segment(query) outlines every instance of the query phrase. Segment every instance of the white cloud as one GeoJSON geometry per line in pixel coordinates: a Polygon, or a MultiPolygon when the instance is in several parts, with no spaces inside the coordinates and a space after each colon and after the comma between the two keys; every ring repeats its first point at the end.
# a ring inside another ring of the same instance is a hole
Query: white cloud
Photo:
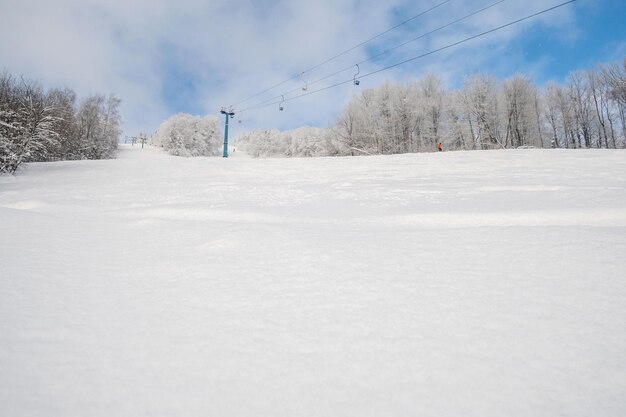
{"type": "MultiPolygon", "coordinates": [[[[182,104],[165,96],[164,91],[180,88],[172,79],[174,73],[192,80],[193,88],[182,95],[197,112],[216,113],[222,105],[230,104],[286,79],[386,29],[398,21],[424,10],[442,1],[390,0],[281,0],[277,1],[135,0],[3,0],[0,7],[3,23],[0,27],[0,64],[11,73],[39,79],[47,86],[65,85],[75,89],[80,95],[114,92],[123,99],[122,111],[127,135],[142,129],[149,132],[170,114],[180,111],[182,104]]],[[[281,112],[274,106],[244,115],[244,127],[292,127],[303,124],[330,124],[349,97],[360,89],[377,85],[385,78],[404,80],[430,70],[438,72],[450,80],[461,77],[468,68],[477,68],[516,52],[506,50],[509,41],[528,28],[526,24],[484,38],[458,48],[364,80],[359,88],[349,85],[285,104],[285,111],[281,112]]],[[[559,1],[529,0],[509,0],[498,7],[427,39],[397,51],[384,62],[399,61],[544,8],[559,1]]],[[[486,1],[452,0],[450,3],[378,40],[381,49],[423,33],[490,3],[486,1]]],[[[572,8],[565,8],[534,20],[564,33],[574,30],[572,8]]],[[[359,49],[305,76],[308,82],[364,59],[367,50],[359,49]]],[[[269,96],[298,87],[300,82],[292,82],[272,91],[269,96]]],[[[374,64],[363,65],[362,74],[376,68],[374,64]]],[[[350,70],[336,79],[350,79],[354,73],[350,70]]],[[[245,103],[252,104],[263,100],[264,96],[245,103]]]]}

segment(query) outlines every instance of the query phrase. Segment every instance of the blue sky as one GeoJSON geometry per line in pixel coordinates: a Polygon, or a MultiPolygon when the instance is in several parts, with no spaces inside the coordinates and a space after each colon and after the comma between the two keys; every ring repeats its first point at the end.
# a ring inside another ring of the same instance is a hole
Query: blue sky
{"type": "MultiPolygon", "coordinates": [[[[574,6],[576,11],[576,30],[556,33],[541,27],[528,31],[525,35],[518,38],[512,43],[512,49],[518,49],[523,52],[522,72],[531,71],[534,80],[541,85],[547,81],[562,82],[570,71],[589,69],[600,63],[620,61],[626,58],[626,2],[617,0],[588,2],[574,6]],[[532,70],[535,63],[544,62],[539,71],[532,70]]],[[[505,74],[497,74],[500,78],[509,76],[505,74]]]]}
{"type": "MultiPolygon", "coordinates": [[[[135,134],[141,130],[151,133],[166,118],[175,113],[218,114],[221,106],[231,104],[299,73],[421,12],[439,4],[445,0],[261,0],[133,0],[0,0],[0,40],[0,67],[12,74],[38,79],[46,86],[69,86],[83,96],[93,93],[114,93],[121,97],[125,134],[135,134]]],[[[599,63],[623,60],[626,56],[626,8],[624,0],[579,0],[572,4],[534,19],[362,80],[359,88],[349,84],[286,103],[284,112],[279,112],[276,105],[242,113],[238,131],[255,128],[294,128],[302,125],[327,126],[333,122],[350,97],[365,88],[376,87],[386,80],[403,83],[429,72],[438,73],[448,88],[461,87],[464,77],[479,72],[489,73],[502,80],[518,73],[527,74],[540,85],[550,82],[562,82],[569,72],[592,67],[599,63]]],[[[497,0],[450,0],[431,12],[305,75],[308,83],[345,67],[349,70],[311,87],[309,91],[353,77],[355,63],[491,4],[497,0]]],[[[507,0],[482,13],[397,50],[381,59],[361,65],[361,74],[410,58],[558,4],[564,0],[507,0]]],[[[296,80],[237,106],[238,110],[295,89],[286,99],[298,94],[302,83],[296,80]]]]}

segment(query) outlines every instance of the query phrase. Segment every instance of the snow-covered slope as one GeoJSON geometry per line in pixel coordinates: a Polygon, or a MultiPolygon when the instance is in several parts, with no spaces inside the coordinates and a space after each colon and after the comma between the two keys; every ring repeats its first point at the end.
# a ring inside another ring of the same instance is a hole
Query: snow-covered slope
{"type": "Polygon", "coordinates": [[[626,151],[501,151],[320,159],[178,158],[138,147],[123,150],[118,160],[30,164],[16,177],[0,176],[0,416],[9,416],[505,416],[626,416],[626,151]]]}

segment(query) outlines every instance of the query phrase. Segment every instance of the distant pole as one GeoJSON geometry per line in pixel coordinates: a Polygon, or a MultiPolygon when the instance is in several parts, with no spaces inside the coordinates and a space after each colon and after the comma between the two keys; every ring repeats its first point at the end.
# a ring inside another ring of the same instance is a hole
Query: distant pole
{"type": "Polygon", "coordinates": [[[225,123],[224,142],[223,153],[223,157],[226,158],[228,157],[228,133],[229,121],[229,117],[233,117],[235,114],[232,110],[228,111],[226,111],[223,107],[220,113],[225,115],[225,123]]]}
{"type": "Polygon", "coordinates": [[[144,147],[145,141],[146,143],[146,138],[140,134],[139,137],[133,136],[132,139],[133,146],[135,142],[139,140],[141,143],[142,150],[144,147]]]}
{"type": "Polygon", "coordinates": [[[229,120],[229,116],[230,115],[226,114],[225,119],[225,129],[224,138],[223,153],[223,157],[226,158],[228,157],[228,134],[229,120]]]}

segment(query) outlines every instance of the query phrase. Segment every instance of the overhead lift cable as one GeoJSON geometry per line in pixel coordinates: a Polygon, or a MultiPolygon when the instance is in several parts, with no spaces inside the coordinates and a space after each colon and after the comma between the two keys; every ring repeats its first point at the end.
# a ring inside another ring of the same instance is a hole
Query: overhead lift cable
{"type": "Polygon", "coordinates": [[[300,78],[305,74],[326,64],[370,42],[404,25],[438,8],[448,3],[453,0],[446,0],[408,19],[384,31],[379,33],[372,37],[348,49],[343,51],[332,57],[303,71],[298,74],[275,85],[252,95],[230,106],[235,107],[272,90],[293,80],[300,78]]]}
{"type": "MultiPolygon", "coordinates": [[[[565,6],[574,2],[577,0],[571,0],[532,14],[508,23],[469,37],[417,56],[405,60],[383,68],[367,73],[358,77],[340,82],[315,90],[300,95],[285,99],[283,102],[292,101],[307,96],[331,89],[354,81],[403,65],[407,63],[454,47],[495,32],[522,22],[565,6]]],[[[239,110],[242,111],[248,111],[266,107],[277,104],[277,102],[273,102],[239,110]]]]}
{"type": "MultiPolygon", "coordinates": [[[[494,7],[508,0],[500,0],[462,17],[407,41],[379,53],[357,63],[349,66],[330,74],[316,80],[308,83],[307,87],[326,80],[355,67],[359,68],[359,66],[387,54],[408,44],[424,38],[437,32],[447,28],[494,7]]],[[[272,97],[254,105],[256,106],[271,102],[281,97],[301,90],[299,87],[288,91],[283,92],[279,95],[272,97]]],[[[356,76],[352,78],[355,85],[360,85],[358,78],[362,78],[356,76]]]]}

